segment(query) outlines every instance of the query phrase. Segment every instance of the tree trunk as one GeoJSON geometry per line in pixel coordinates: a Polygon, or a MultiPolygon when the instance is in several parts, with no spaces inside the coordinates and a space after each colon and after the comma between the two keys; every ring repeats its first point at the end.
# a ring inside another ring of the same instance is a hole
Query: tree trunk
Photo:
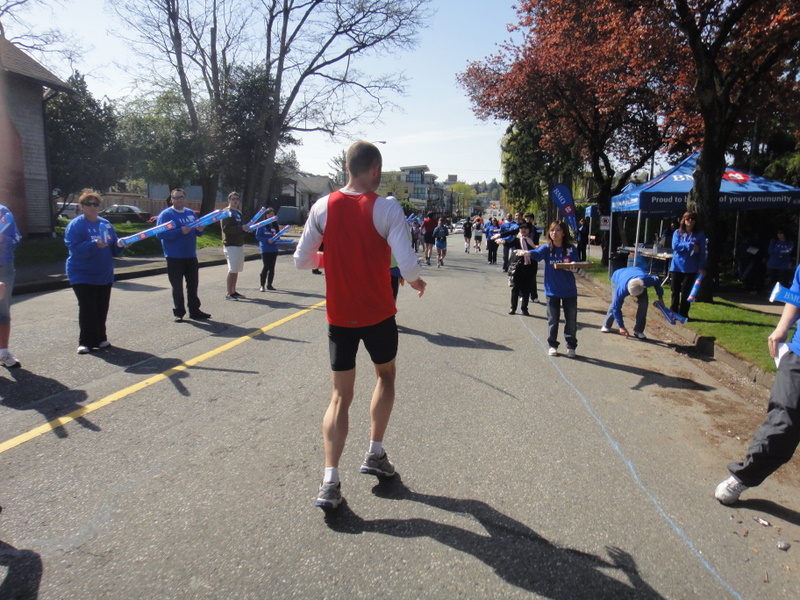
{"type": "Polygon", "coordinates": [[[201,215],[204,215],[215,210],[216,200],[218,190],[219,174],[211,174],[200,178],[203,195],[200,211],[201,215]]]}
{"type": "Polygon", "coordinates": [[[722,139],[717,139],[709,133],[716,129],[707,126],[706,142],[703,149],[698,157],[694,174],[694,185],[687,200],[687,209],[697,212],[701,220],[700,225],[707,238],[707,273],[697,297],[698,301],[709,302],[713,301],[713,292],[718,281],[722,241],[719,237],[719,191],[721,179],[726,167],[725,160],[725,146],[722,139]]]}

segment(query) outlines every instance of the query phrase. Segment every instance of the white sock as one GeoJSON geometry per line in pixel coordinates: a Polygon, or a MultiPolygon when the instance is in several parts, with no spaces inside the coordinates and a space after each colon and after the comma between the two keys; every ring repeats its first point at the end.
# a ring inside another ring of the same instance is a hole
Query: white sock
{"type": "Polygon", "coordinates": [[[338,469],[337,467],[326,467],[324,472],[324,476],[323,483],[337,483],[340,481],[338,469]]]}
{"type": "Polygon", "coordinates": [[[369,452],[379,456],[383,455],[382,441],[375,441],[371,440],[369,447],[369,452]]]}

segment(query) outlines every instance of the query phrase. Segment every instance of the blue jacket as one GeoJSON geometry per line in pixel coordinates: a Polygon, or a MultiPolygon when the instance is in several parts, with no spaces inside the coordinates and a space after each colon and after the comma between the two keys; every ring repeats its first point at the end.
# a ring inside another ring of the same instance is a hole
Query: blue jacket
{"type": "Polygon", "coordinates": [[[767,264],[767,269],[786,270],[791,268],[792,253],[794,249],[794,242],[789,240],[781,241],[775,238],[770,241],[768,251],[769,258],[767,264]]]}
{"type": "Polygon", "coordinates": [[[114,282],[113,257],[122,255],[123,251],[117,244],[117,236],[111,224],[105,219],[99,216],[96,222],[89,221],[84,215],[79,215],[70,221],[65,232],[65,243],[69,250],[69,255],[66,261],[66,273],[71,284],[109,285],[114,282]],[[107,239],[107,246],[103,248],[99,247],[95,240],[103,238],[104,234],[107,239]]]}
{"type": "Polygon", "coordinates": [[[663,291],[659,277],[653,275],[649,275],[642,269],[638,267],[629,267],[616,270],[611,277],[613,291],[613,295],[610,309],[616,321],[620,327],[624,327],[622,308],[625,298],[630,295],[627,288],[630,281],[637,278],[642,279],[646,288],[655,287],[659,299],[663,298],[663,291]]]}
{"type": "Polygon", "coordinates": [[[13,264],[14,260],[14,252],[18,245],[21,239],[13,214],[9,211],[7,207],[0,205],[0,265],[13,264]]]}
{"type": "Polygon", "coordinates": [[[255,230],[255,235],[259,243],[261,253],[271,253],[278,252],[279,245],[273,242],[271,243],[268,241],[281,230],[277,222],[273,222],[259,228],[255,230]]]}
{"type": "Polygon", "coordinates": [[[705,270],[706,264],[706,238],[704,233],[700,231],[693,234],[687,233],[681,234],[680,229],[676,229],[673,235],[672,244],[673,257],[670,268],[670,271],[685,273],[696,273],[700,270],[705,270]],[[696,244],[700,248],[699,252],[696,252],[693,247],[696,244]]]}
{"type": "Polygon", "coordinates": [[[578,258],[576,246],[571,245],[564,247],[554,247],[552,254],[548,244],[544,244],[538,248],[530,251],[531,255],[538,262],[545,261],[544,278],[545,295],[560,298],[566,298],[577,297],[577,290],[574,273],[567,270],[556,270],[552,264],[565,262],[563,258],[569,258],[571,262],[576,262],[578,258]]]}
{"type": "Polygon", "coordinates": [[[162,232],[156,235],[161,241],[164,254],[166,258],[196,258],[196,237],[203,234],[195,229],[191,230],[188,234],[183,234],[182,227],[196,220],[195,212],[187,207],[181,212],[169,207],[160,213],[157,220],[158,225],[171,221],[175,222],[176,228],[162,232]]]}
{"type": "Polygon", "coordinates": [[[503,222],[499,228],[499,233],[504,242],[508,243],[512,241],[517,234],[519,229],[516,221],[511,221],[503,222]]]}

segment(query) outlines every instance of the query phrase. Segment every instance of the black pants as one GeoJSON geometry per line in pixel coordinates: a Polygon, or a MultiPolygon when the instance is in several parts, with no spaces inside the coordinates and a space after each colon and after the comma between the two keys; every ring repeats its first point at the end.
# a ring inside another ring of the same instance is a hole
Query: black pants
{"type": "Polygon", "coordinates": [[[276,252],[262,252],[261,254],[263,266],[260,276],[260,284],[263,288],[265,284],[272,285],[274,278],[276,261],[278,253],[276,252]]]}
{"type": "Polygon", "coordinates": [[[198,296],[199,272],[199,266],[197,258],[171,258],[167,257],[167,273],[172,289],[173,302],[174,306],[173,313],[175,317],[183,317],[186,313],[183,289],[183,282],[185,278],[186,293],[189,314],[193,315],[200,312],[200,301],[198,296]]]}
{"type": "Polygon", "coordinates": [[[496,264],[497,259],[498,245],[496,242],[489,240],[487,242],[487,249],[488,255],[487,259],[490,264],[496,264]]]}
{"type": "Polygon", "coordinates": [[[99,343],[107,340],[106,327],[106,321],[109,308],[112,284],[103,285],[81,284],[74,284],[72,288],[77,298],[79,307],[79,345],[97,349],[99,343]]]}
{"type": "Polygon", "coordinates": [[[743,463],[731,463],[728,467],[729,471],[746,486],[751,487],[757,486],[776,470],[791,459],[800,441],[800,357],[791,351],[782,356],[771,392],[766,419],[756,432],[743,463]]]}
{"type": "Polygon", "coordinates": [[[538,291],[536,278],[538,273],[538,262],[532,259],[531,260],[532,274],[530,286],[530,300],[534,300],[538,299],[538,291]]]}
{"type": "Polygon", "coordinates": [[[670,271],[671,283],[671,310],[685,317],[688,317],[690,305],[691,304],[687,299],[697,277],[697,273],[686,273],[670,271]]]}

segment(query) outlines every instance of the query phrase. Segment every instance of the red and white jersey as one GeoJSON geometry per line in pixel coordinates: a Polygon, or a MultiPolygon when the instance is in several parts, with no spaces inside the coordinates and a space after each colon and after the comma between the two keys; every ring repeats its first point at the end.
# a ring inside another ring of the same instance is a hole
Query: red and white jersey
{"type": "Polygon", "coordinates": [[[389,269],[393,252],[402,276],[412,282],[421,275],[417,257],[410,245],[405,218],[399,203],[373,193],[360,194],[341,190],[320,199],[313,205],[294,256],[296,267],[301,269],[324,268],[326,273],[327,318],[330,324],[347,327],[362,327],[376,324],[395,314],[396,308],[392,293],[389,269]],[[317,252],[324,241],[323,253],[317,252]]]}

